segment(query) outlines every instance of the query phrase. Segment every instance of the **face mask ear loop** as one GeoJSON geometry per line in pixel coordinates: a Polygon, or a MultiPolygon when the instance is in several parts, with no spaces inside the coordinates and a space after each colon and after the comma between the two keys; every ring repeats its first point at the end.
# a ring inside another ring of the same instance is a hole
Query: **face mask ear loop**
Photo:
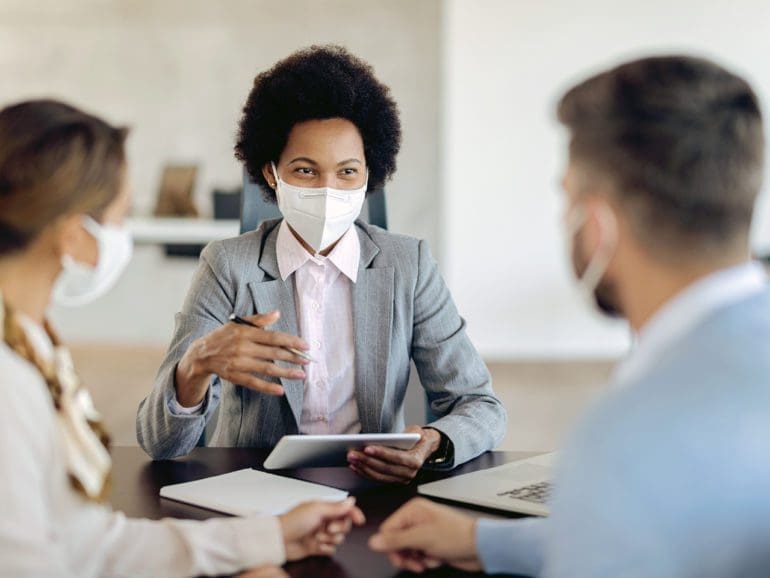
{"type": "MultiPolygon", "coordinates": [[[[599,246],[580,280],[582,286],[587,293],[593,294],[607,270],[617,248],[618,236],[616,215],[607,207],[602,205],[598,211],[597,216],[599,227],[599,246]]],[[[589,218],[585,215],[583,225],[589,218]]]]}
{"type": "Polygon", "coordinates": [[[276,165],[275,165],[273,161],[271,161],[271,166],[273,173],[274,176],[276,180],[276,184],[282,182],[282,181],[277,171],[276,165]]]}
{"type": "Polygon", "coordinates": [[[582,227],[585,223],[587,219],[586,211],[582,205],[575,205],[570,211],[566,218],[566,226],[568,239],[572,239],[582,227]]]}
{"type": "Polygon", "coordinates": [[[97,220],[89,215],[83,215],[82,222],[84,229],[96,239],[98,239],[103,227],[97,220]]]}
{"type": "MultiPolygon", "coordinates": [[[[81,225],[89,235],[91,235],[97,244],[97,249],[98,253],[101,253],[101,247],[99,243],[100,235],[103,226],[94,218],[89,215],[84,214],[81,220],[81,225]]],[[[68,254],[63,254],[62,258],[66,263],[65,267],[68,265],[73,265],[78,262],[74,257],[68,254]]],[[[98,255],[97,260],[100,256],[102,255],[98,255]]]]}

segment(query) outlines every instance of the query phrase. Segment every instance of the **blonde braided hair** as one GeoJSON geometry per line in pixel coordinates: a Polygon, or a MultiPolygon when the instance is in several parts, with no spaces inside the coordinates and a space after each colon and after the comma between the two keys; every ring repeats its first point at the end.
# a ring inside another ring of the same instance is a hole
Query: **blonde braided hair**
{"type": "MultiPolygon", "coordinates": [[[[30,342],[24,329],[18,320],[14,311],[0,295],[2,318],[2,337],[7,346],[18,355],[32,364],[39,372],[46,384],[54,406],[57,412],[61,410],[61,398],[63,394],[63,389],[59,377],[50,363],[45,362],[30,342]]],[[[87,492],[79,479],[69,471],[69,479],[76,491],[92,501],[101,502],[105,501],[111,487],[111,472],[107,477],[98,495],[92,495],[87,492]]],[[[109,452],[110,438],[102,422],[98,420],[87,419],[88,424],[104,446],[109,452]]],[[[62,347],[61,342],[46,319],[44,323],[44,328],[54,347],[62,347]]],[[[83,387],[78,380],[77,389],[83,387]]]]}

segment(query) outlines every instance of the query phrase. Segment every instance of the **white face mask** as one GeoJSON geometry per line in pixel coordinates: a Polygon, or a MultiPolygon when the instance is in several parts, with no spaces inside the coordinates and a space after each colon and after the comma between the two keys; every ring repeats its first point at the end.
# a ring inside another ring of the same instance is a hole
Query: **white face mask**
{"type": "Polygon", "coordinates": [[[125,228],[112,225],[101,225],[88,216],[84,216],[82,225],[96,239],[98,247],[97,266],[93,266],[78,262],[66,253],[62,258],[63,269],[54,288],[53,299],[56,304],[71,307],[84,305],[93,301],[104,294],[113,286],[125,269],[131,258],[133,250],[133,241],[131,235],[125,228]]]}
{"type": "MultiPolygon", "coordinates": [[[[578,277],[576,282],[579,290],[585,299],[596,305],[596,292],[608,268],[617,247],[617,222],[614,214],[606,205],[601,205],[597,215],[600,231],[599,246],[582,273],[578,277]]],[[[567,235],[570,246],[570,259],[574,255],[575,249],[576,236],[588,220],[588,214],[583,205],[575,205],[567,216],[566,221],[567,235]]]]}
{"type": "Polygon", "coordinates": [[[318,253],[339,239],[350,227],[360,214],[365,198],[368,181],[361,188],[348,190],[327,187],[315,188],[300,187],[288,184],[279,177],[275,165],[271,163],[276,180],[276,193],[279,209],[288,223],[301,238],[318,253]]]}

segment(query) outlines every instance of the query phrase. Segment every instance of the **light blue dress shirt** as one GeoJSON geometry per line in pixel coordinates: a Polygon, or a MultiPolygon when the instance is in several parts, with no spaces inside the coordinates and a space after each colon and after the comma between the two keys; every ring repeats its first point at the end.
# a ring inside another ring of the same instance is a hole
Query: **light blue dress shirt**
{"type": "Polygon", "coordinates": [[[691,286],[664,306],[640,333],[636,349],[616,373],[610,393],[585,415],[559,459],[550,518],[478,522],[476,538],[480,557],[486,572],[544,576],[555,578],[674,578],[770,577],[770,292],[765,274],[758,265],[748,264],[719,272],[691,286]]]}

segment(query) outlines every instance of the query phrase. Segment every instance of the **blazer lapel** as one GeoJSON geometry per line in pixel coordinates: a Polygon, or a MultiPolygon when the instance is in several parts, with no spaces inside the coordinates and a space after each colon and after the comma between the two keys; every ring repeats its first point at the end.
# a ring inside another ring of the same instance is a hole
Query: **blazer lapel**
{"type": "Polygon", "coordinates": [[[357,404],[363,433],[381,431],[382,414],[387,382],[387,371],[390,349],[393,317],[394,271],[393,267],[376,268],[371,266],[373,259],[380,250],[363,229],[358,228],[361,245],[361,256],[357,280],[352,289],[352,308],[355,343],[355,376],[357,388],[357,404]]]}
{"type": "MultiPolygon", "coordinates": [[[[260,314],[276,310],[280,310],[280,316],[278,320],[270,329],[298,336],[298,325],[296,311],[294,280],[293,275],[284,282],[280,277],[277,261],[276,244],[278,227],[269,233],[262,251],[259,264],[268,278],[261,282],[253,282],[248,284],[254,303],[256,312],[260,314]]],[[[304,394],[303,380],[280,379],[285,391],[285,395],[294,416],[298,428],[300,423],[304,394]]]]}

